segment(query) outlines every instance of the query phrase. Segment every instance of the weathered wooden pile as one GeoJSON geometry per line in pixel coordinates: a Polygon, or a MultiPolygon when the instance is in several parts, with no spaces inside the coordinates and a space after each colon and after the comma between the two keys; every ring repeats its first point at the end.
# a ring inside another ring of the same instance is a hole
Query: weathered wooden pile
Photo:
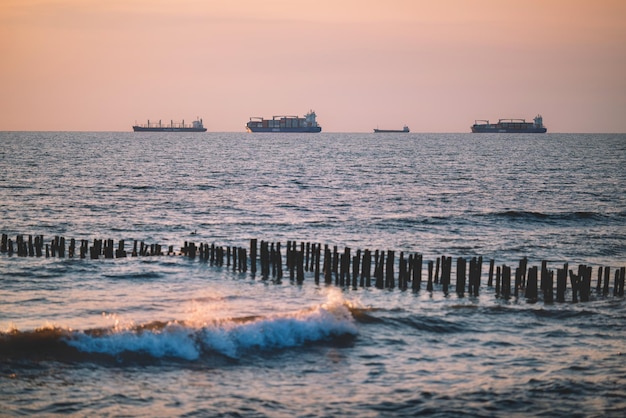
{"type": "MultiPolygon", "coordinates": [[[[127,257],[177,255],[199,260],[218,267],[232,267],[233,272],[247,272],[249,267],[253,279],[260,265],[260,278],[281,282],[283,275],[283,264],[289,273],[289,280],[302,284],[308,271],[315,282],[346,288],[370,287],[419,291],[422,287],[423,256],[419,253],[407,254],[399,251],[396,263],[396,251],[387,251],[355,250],[347,247],[340,253],[338,247],[304,242],[287,241],[284,258],[280,242],[250,240],[250,261],[246,247],[222,246],[212,244],[187,242],[177,251],[170,245],[165,253],[160,245],[135,240],[130,254],[125,250],[125,240],[118,241],[116,248],[112,239],[94,239],[92,245],[86,240],[69,239],[67,247],[67,257],[106,259],[127,257]]],[[[577,271],[568,268],[568,262],[556,270],[556,290],[554,286],[554,271],[547,268],[547,261],[542,261],[540,271],[537,266],[528,267],[528,260],[523,258],[512,274],[511,265],[496,266],[493,259],[489,261],[487,287],[495,287],[495,294],[500,298],[523,297],[532,302],[542,299],[545,303],[564,302],[569,277],[572,302],[589,301],[592,294],[592,267],[580,264],[577,271]]],[[[437,285],[447,296],[452,286],[459,297],[464,297],[466,291],[471,296],[478,296],[480,292],[483,261],[482,257],[456,258],[455,281],[452,285],[452,257],[442,256],[427,262],[426,290],[432,292],[437,285]]],[[[66,241],[64,237],[55,236],[49,243],[45,243],[42,235],[24,237],[19,234],[14,241],[3,233],[0,243],[0,253],[22,257],[66,257],[66,241]]],[[[610,295],[623,297],[626,267],[616,268],[611,292],[611,267],[601,267],[597,268],[596,294],[604,296],[610,295]]]]}

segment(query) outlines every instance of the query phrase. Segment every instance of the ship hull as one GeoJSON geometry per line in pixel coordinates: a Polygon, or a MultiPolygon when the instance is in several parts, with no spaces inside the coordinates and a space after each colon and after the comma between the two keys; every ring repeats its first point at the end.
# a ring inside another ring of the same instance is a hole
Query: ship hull
{"type": "Polygon", "coordinates": [[[304,127],[306,128],[298,127],[293,128],[285,127],[253,127],[247,126],[246,129],[248,132],[259,133],[317,133],[321,132],[322,128],[318,126],[316,127],[304,127]]]}
{"type": "Polygon", "coordinates": [[[374,133],[409,133],[409,131],[407,130],[388,130],[378,129],[374,129],[374,133]]]}
{"type": "Polygon", "coordinates": [[[151,127],[133,126],[133,131],[136,132],[206,132],[208,128],[183,128],[155,127],[151,127]]]}
{"type": "Polygon", "coordinates": [[[493,126],[486,127],[480,126],[472,126],[471,129],[472,133],[546,133],[547,131],[546,127],[538,128],[516,129],[493,126]]]}

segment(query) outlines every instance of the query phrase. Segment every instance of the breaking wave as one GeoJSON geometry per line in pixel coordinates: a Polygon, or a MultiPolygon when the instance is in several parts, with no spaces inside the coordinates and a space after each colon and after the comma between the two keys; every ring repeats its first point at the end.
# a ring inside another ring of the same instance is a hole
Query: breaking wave
{"type": "Polygon", "coordinates": [[[33,331],[11,330],[0,334],[0,356],[9,359],[23,359],[73,361],[86,361],[110,358],[120,359],[141,356],[157,359],[168,358],[194,361],[213,354],[217,354],[235,359],[252,350],[262,351],[293,348],[326,341],[341,340],[346,337],[354,337],[358,333],[349,304],[343,301],[331,301],[322,305],[292,313],[279,313],[267,316],[233,318],[202,323],[179,321],[158,321],[121,328],[117,327],[82,330],[73,330],[56,327],[41,328],[33,331]]]}

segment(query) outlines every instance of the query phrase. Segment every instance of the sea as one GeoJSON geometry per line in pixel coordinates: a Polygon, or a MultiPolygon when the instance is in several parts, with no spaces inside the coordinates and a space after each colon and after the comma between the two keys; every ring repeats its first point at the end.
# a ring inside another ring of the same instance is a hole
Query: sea
{"type": "Polygon", "coordinates": [[[11,240],[13,251],[0,252],[0,416],[204,417],[527,417],[626,417],[626,301],[618,293],[620,269],[626,266],[626,134],[317,133],[313,134],[72,132],[0,132],[0,232],[11,240]],[[287,243],[319,245],[332,251],[377,251],[422,257],[419,286],[380,286],[340,283],[332,271],[330,283],[307,267],[295,281],[286,265],[287,243]],[[506,296],[489,281],[491,259],[495,267],[545,267],[556,276],[559,269],[578,274],[581,265],[592,269],[589,300],[578,300],[568,277],[564,301],[529,298],[524,287],[506,296]],[[192,243],[246,249],[245,269],[213,262],[184,250],[192,243]],[[281,245],[282,278],[252,268],[252,240],[281,245]],[[457,292],[458,260],[482,257],[477,292],[457,292]],[[127,257],[79,256],[78,247],[85,239],[91,248],[97,240],[125,241],[127,257]],[[65,238],[64,254],[19,254],[14,242],[41,236],[49,249],[57,236],[65,238]],[[428,288],[429,269],[445,257],[453,258],[450,287],[445,291],[437,280],[428,288]],[[131,255],[135,241],[163,251],[131,255]],[[74,256],[67,253],[71,238],[77,242],[74,256]]]}

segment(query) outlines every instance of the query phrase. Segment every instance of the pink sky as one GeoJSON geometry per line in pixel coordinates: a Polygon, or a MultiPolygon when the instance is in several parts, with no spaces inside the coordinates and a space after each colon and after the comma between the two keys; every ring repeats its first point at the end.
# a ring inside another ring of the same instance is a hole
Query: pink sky
{"type": "Polygon", "coordinates": [[[375,128],[400,128],[407,123],[413,132],[467,132],[475,119],[530,118],[541,112],[550,132],[626,132],[626,0],[255,0],[1,0],[0,7],[0,130],[50,130],[129,131],[135,122],[203,119],[209,131],[242,131],[249,117],[304,113],[313,108],[325,132],[368,132],[375,128]]]}

